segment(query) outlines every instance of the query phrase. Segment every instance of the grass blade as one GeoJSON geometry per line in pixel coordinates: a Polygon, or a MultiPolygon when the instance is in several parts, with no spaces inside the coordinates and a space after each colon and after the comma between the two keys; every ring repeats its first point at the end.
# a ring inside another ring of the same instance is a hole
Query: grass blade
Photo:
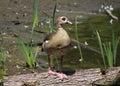
{"type": "Polygon", "coordinates": [[[33,32],[34,34],[34,28],[38,26],[38,0],[34,0],[33,13],[34,11],[34,18],[32,28],[31,36],[30,39],[32,43],[33,32]]]}
{"type": "Polygon", "coordinates": [[[104,65],[106,68],[106,65],[104,53],[102,43],[101,38],[97,30],[96,32],[98,40],[101,53],[103,60],[104,65]]]}
{"type": "MultiPolygon", "coordinates": [[[[33,53],[33,49],[32,45],[26,47],[24,43],[20,37],[18,40],[18,42],[21,48],[25,59],[28,67],[32,68],[36,66],[36,59],[37,53],[34,55],[33,53]]],[[[38,48],[37,51],[36,52],[38,52],[38,48]]]]}
{"type": "Polygon", "coordinates": [[[113,67],[113,60],[112,47],[111,43],[110,42],[106,44],[103,43],[103,46],[107,57],[108,65],[111,67],[113,67]]]}
{"type": "Polygon", "coordinates": [[[53,11],[53,15],[52,20],[53,18],[52,23],[52,28],[55,28],[55,22],[56,10],[57,8],[58,0],[56,0],[55,3],[54,10],[53,11]]]}
{"type": "Polygon", "coordinates": [[[115,35],[113,30],[112,32],[112,38],[113,50],[113,56],[114,66],[116,64],[116,60],[117,50],[119,42],[120,39],[118,38],[115,39],[115,35]]]}
{"type": "Polygon", "coordinates": [[[5,65],[6,59],[3,52],[2,48],[0,48],[0,65],[3,70],[5,70],[5,65]]]}
{"type": "Polygon", "coordinates": [[[34,9],[33,7],[34,13],[34,17],[33,28],[36,26],[38,26],[38,0],[34,0],[34,9]]]}

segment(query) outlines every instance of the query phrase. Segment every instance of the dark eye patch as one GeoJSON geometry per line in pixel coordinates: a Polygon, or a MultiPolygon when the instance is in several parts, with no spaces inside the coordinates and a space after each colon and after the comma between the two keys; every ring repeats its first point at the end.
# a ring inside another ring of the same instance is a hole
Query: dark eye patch
{"type": "Polygon", "coordinates": [[[65,21],[67,19],[63,17],[62,20],[65,21]]]}

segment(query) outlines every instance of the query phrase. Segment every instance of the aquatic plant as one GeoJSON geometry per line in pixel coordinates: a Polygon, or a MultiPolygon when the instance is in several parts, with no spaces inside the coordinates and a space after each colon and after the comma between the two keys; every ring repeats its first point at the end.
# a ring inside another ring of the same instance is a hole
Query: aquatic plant
{"type": "Polygon", "coordinates": [[[101,53],[104,65],[106,67],[105,55],[104,52],[102,44],[101,38],[98,31],[96,31],[97,38],[98,40],[101,53]]]}
{"type": "Polygon", "coordinates": [[[36,67],[36,59],[38,51],[38,46],[37,48],[34,55],[33,50],[32,44],[30,45],[25,45],[21,38],[20,39],[19,37],[18,42],[22,50],[24,57],[26,61],[26,63],[28,67],[32,68],[36,67]]]}
{"type": "MultiPolygon", "coordinates": [[[[75,19],[75,36],[77,41],[79,41],[78,34],[78,28],[77,23],[78,25],[77,16],[75,19]]],[[[82,61],[83,59],[83,57],[81,49],[79,42],[77,44],[79,51],[80,57],[79,61],[82,61]]]]}
{"type": "Polygon", "coordinates": [[[117,50],[120,38],[119,40],[119,38],[115,38],[114,31],[112,31],[112,42],[103,43],[101,40],[101,38],[97,30],[96,32],[99,43],[101,53],[103,60],[105,68],[106,66],[106,62],[108,62],[108,66],[111,67],[112,67],[116,65],[116,60],[117,58],[116,59],[117,51],[117,50]],[[105,61],[105,57],[107,57],[107,61],[105,61]]]}
{"type": "Polygon", "coordinates": [[[112,46],[110,42],[106,43],[107,44],[103,43],[103,47],[105,51],[106,57],[107,57],[108,65],[111,67],[113,67],[113,57],[112,50],[112,46]]]}
{"type": "Polygon", "coordinates": [[[116,60],[117,58],[116,59],[118,45],[120,40],[120,37],[116,38],[118,37],[115,37],[114,31],[112,31],[112,44],[113,56],[113,64],[116,65],[116,60]]]}

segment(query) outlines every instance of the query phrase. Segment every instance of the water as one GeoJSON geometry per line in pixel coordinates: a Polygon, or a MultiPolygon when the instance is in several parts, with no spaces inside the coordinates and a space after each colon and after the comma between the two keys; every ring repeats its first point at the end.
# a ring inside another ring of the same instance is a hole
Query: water
{"type": "MultiPolygon", "coordinates": [[[[103,42],[111,42],[112,40],[112,30],[114,30],[116,38],[120,36],[119,32],[120,34],[120,21],[116,22],[116,21],[111,24],[109,22],[110,18],[106,16],[94,16],[84,20],[78,19],[78,32],[79,42],[80,42],[84,44],[89,44],[86,46],[89,46],[91,48],[99,51],[99,46],[97,37],[95,31],[98,30],[100,34],[101,38],[103,42]]],[[[87,48],[82,48],[83,57],[83,61],[78,61],[80,60],[80,56],[78,48],[77,49],[73,48],[71,48],[70,52],[66,55],[64,57],[63,66],[63,70],[76,70],[88,68],[93,68],[104,67],[102,57],[100,53],[97,53],[87,48]]],[[[63,27],[66,28],[68,29],[66,29],[72,39],[75,39],[75,26],[74,24],[71,26],[67,25],[63,27]]],[[[118,49],[120,49],[120,45],[118,46],[117,59],[117,64],[115,65],[120,66],[119,59],[120,61],[120,53],[119,55],[120,50],[118,49]]],[[[56,58],[53,59],[54,64],[58,66],[58,62],[56,62],[56,58]]],[[[115,10],[116,15],[117,15],[119,14],[116,14],[120,12],[120,10],[117,10],[117,13],[115,10]]],[[[58,69],[58,67],[55,68],[58,69]]],[[[73,21],[74,23],[74,20],[73,21]]]]}

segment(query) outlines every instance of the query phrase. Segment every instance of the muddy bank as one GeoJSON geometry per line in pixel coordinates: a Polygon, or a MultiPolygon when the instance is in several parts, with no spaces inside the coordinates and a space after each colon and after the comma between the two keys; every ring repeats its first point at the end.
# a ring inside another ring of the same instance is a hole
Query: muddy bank
{"type": "MultiPolygon", "coordinates": [[[[33,4],[34,0],[1,0],[0,3],[0,30],[1,32],[5,32],[9,34],[17,34],[23,38],[27,39],[26,38],[26,35],[28,38],[31,32],[31,30],[33,19],[33,4]]],[[[98,10],[100,9],[101,5],[101,4],[105,3],[109,5],[111,5],[111,3],[114,8],[119,8],[120,6],[120,1],[118,0],[109,0],[111,1],[105,0],[93,0],[91,3],[91,0],[64,0],[58,0],[58,4],[57,8],[56,17],[63,15],[67,16],[69,18],[73,19],[77,16],[81,16],[81,18],[87,17],[89,15],[95,15],[98,10]]],[[[44,23],[46,23],[50,17],[52,17],[53,10],[54,8],[55,0],[49,0],[45,1],[43,0],[39,0],[39,28],[46,28],[44,27],[44,23]]],[[[34,37],[32,38],[36,41],[45,38],[42,36],[43,34],[39,35],[36,35],[39,37],[34,37]]]]}
{"type": "MultiPolygon", "coordinates": [[[[1,0],[0,3],[0,22],[0,31],[3,32],[10,34],[16,34],[22,37],[23,38],[29,37],[30,33],[31,33],[31,29],[33,20],[33,6],[34,0],[1,0]]],[[[69,18],[73,19],[77,16],[81,16],[81,18],[87,17],[89,15],[95,15],[98,10],[100,9],[101,5],[101,4],[105,3],[109,5],[111,5],[111,3],[114,8],[119,8],[120,6],[120,1],[118,0],[109,0],[111,1],[103,0],[93,0],[91,3],[91,0],[64,0],[58,0],[58,4],[57,8],[56,17],[63,15],[67,16],[69,18]]],[[[47,28],[45,27],[44,26],[44,22],[45,24],[48,20],[48,19],[52,17],[53,10],[54,8],[55,0],[49,0],[45,1],[43,0],[39,0],[39,29],[43,28],[47,28]]],[[[35,33],[38,35],[32,38],[38,42],[38,40],[40,41],[44,38],[42,34],[35,33]]]]}

